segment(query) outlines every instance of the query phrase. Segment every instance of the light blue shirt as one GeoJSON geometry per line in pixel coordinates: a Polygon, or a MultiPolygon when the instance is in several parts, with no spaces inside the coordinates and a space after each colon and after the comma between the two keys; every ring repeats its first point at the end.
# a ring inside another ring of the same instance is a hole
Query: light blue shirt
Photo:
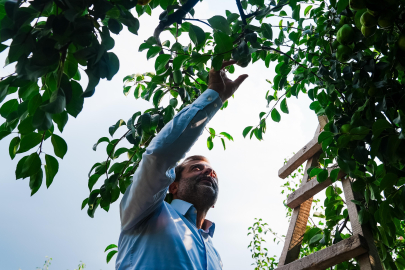
{"type": "Polygon", "coordinates": [[[133,182],[127,189],[120,204],[121,230],[118,245],[118,253],[116,263],[116,270],[217,270],[222,269],[222,261],[212,242],[215,226],[212,222],[205,220],[202,229],[196,229],[196,210],[192,204],[181,200],[173,200],[170,205],[164,201],[169,186],[175,179],[175,167],[178,161],[183,158],[201,134],[208,123],[222,105],[222,101],[216,91],[208,89],[192,104],[185,108],[173,118],[149,144],[133,177],[133,182]]]}

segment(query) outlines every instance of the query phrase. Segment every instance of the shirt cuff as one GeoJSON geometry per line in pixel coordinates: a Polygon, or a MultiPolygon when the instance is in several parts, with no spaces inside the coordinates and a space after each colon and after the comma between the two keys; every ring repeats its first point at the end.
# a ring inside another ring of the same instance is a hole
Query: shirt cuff
{"type": "Polygon", "coordinates": [[[210,89],[205,90],[200,96],[193,104],[197,107],[199,107],[204,110],[209,118],[210,119],[214,116],[217,111],[222,107],[223,103],[217,91],[210,89]]]}

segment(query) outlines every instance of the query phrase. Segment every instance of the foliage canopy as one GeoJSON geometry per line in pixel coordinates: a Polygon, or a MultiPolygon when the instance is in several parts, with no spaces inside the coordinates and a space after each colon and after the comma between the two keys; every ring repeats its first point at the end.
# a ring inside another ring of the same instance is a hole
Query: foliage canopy
{"type": "MultiPolygon", "coordinates": [[[[124,95],[134,89],[134,97],[152,101],[154,107],[144,112],[135,112],[128,121],[120,119],[109,128],[110,137],[122,126],[128,129],[122,138],[114,139],[103,137],[92,147],[95,151],[99,143],[107,142],[107,157],[105,161],[94,164],[89,173],[89,197],[83,201],[82,209],[86,208],[92,218],[98,206],[107,211],[112,203],[126,190],[149,142],[176,113],[194,100],[207,88],[209,67],[219,69],[223,60],[234,59],[243,67],[263,60],[267,68],[274,61],[276,76],[271,78],[273,91],[265,96],[271,110],[260,113],[260,123],[243,129],[243,135],[262,140],[268,116],[277,123],[281,120],[281,112],[288,113],[287,99],[305,94],[313,101],[310,107],[317,115],[327,115],[329,122],[319,137],[323,152],[320,159],[321,166],[309,172],[323,182],[328,176],[335,180],[336,174],[327,175],[326,167],[334,162],[355,180],[353,188],[357,193],[361,221],[371,227],[386,269],[397,269],[398,263],[390,256],[397,238],[404,234],[399,224],[405,219],[405,142],[404,124],[405,96],[402,81],[405,69],[404,0],[359,0],[334,0],[326,1],[304,0],[251,0],[235,1],[240,14],[225,11],[225,16],[217,15],[205,21],[193,18],[194,8],[198,8],[198,0],[153,0],[148,3],[129,0],[56,0],[10,1],[0,0],[0,50],[8,54],[6,64],[15,63],[16,72],[0,79],[0,115],[6,120],[0,127],[0,139],[17,133],[10,143],[9,154],[12,159],[23,154],[16,168],[16,179],[29,178],[32,195],[38,191],[45,176],[47,188],[51,185],[58,171],[59,161],[54,156],[42,153],[42,145],[50,139],[56,157],[63,159],[68,147],[64,139],[54,133],[55,124],[61,133],[70,117],[77,117],[83,108],[84,98],[92,97],[101,79],[111,80],[119,68],[119,59],[111,50],[114,46],[114,37],[126,26],[131,33],[136,34],[140,26],[138,18],[160,7],[163,11],[160,15],[154,33],[139,47],[155,64],[155,72],[124,77],[124,95]],[[84,66],[89,84],[83,89],[80,82],[82,75],[78,68],[84,66]],[[169,31],[173,36],[172,40],[160,41],[161,31],[169,31]],[[172,95],[169,105],[164,106],[159,103],[164,95],[172,95]],[[177,38],[183,34],[189,36],[189,44],[181,44],[177,38]],[[99,189],[92,188],[104,174],[106,179],[99,189]],[[124,138],[131,144],[131,148],[117,147],[124,138]],[[272,17],[280,18],[279,25],[271,25],[267,20],[272,17]],[[129,158],[123,162],[113,161],[125,152],[129,158]],[[208,24],[212,30],[206,33],[199,25],[208,24]]],[[[220,137],[225,148],[225,139],[232,140],[232,136],[225,132],[218,134],[212,128],[206,144],[211,150],[214,137],[220,137]]],[[[341,217],[340,211],[331,211],[326,223],[329,228],[336,226],[341,217]]],[[[235,68],[230,66],[228,70],[232,74],[235,68]]]]}

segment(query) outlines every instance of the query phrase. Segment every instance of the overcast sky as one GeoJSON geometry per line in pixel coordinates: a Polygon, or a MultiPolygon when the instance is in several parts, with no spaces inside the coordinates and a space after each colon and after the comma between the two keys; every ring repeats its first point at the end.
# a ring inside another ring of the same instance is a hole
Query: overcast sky
{"type": "MultiPolygon", "coordinates": [[[[139,45],[151,35],[158,22],[160,8],[155,10],[153,16],[143,15],[140,19],[139,37],[124,30],[115,38],[116,45],[113,50],[120,58],[120,70],[111,81],[102,80],[96,89],[95,95],[85,100],[84,109],[77,119],[70,117],[62,136],[68,142],[68,152],[60,165],[59,173],[48,191],[44,184],[34,196],[30,198],[29,179],[16,181],[14,172],[17,162],[24,155],[19,155],[12,161],[7,153],[11,135],[0,141],[0,212],[2,216],[0,224],[0,269],[19,270],[30,270],[42,265],[46,255],[53,258],[51,269],[75,269],[81,260],[87,265],[87,269],[96,269],[110,270],[114,269],[115,258],[106,265],[104,249],[108,244],[117,243],[120,230],[118,201],[112,205],[108,213],[101,209],[97,210],[94,219],[89,218],[86,212],[80,210],[81,203],[88,195],[87,174],[93,164],[106,159],[105,143],[95,153],[91,147],[100,137],[109,136],[107,128],[119,119],[127,120],[134,112],[147,109],[152,105],[142,100],[135,100],[132,93],[125,97],[122,93],[122,78],[128,74],[154,71],[154,60],[146,61],[146,52],[138,52],[139,45]]],[[[277,172],[286,157],[297,151],[312,138],[317,124],[317,118],[309,108],[310,99],[301,93],[299,100],[292,98],[288,99],[290,114],[282,114],[280,124],[268,120],[267,131],[262,142],[242,138],[242,131],[246,126],[258,124],[260,111],[267,112],[265,95],[270,86],[265,80],[274,78],[274,63],[268,70],[262,61],[243,69],[237,66],[235,74],[229,77],[234,78],[246,72],[249,77],[230,101],[227,109],[219,112],[208,125],[218,132],[226,131],[234,137],[235,142],[228,142],[225,152],[219,140],[214,140],[214,149],[209,151],[206,146],[207,132],[202,135],[188,155],[201,154],[209,158],[220,178],[220,195],[216,206],[208,214],[208,218],[216,223],[216,230],[213,241],[222,258],[225,269],[253,269],[253,260],[247,247],[251,239],[247,234],[248,227],[252,225],[255,217],[260,217],[280,234],[285,234],[288,226],[282,202],[284,198],[280,193],[283,180],[279,178],[277,172]]],[[[238,12],[234,1],[205,0],[196,7],[196,18],[206,19],[218,14],[225,16],[225,9],[238,12]]],[[[270,242],[266,245],[270,255],[280,255],[282,247],[270,242]]],[[[44,145],[44,152],[54,153],[49,139],[44,145]]],[[[0,77],[13,72],[12,66],[0,70],[0,77]]],[[[82,71],[82,85],[86,84],[86,75],[82,71]]],[[[117,131],[115,138],[124,132],[123,127],[117,131]]],[[[0,56],[0,61],[4,63],[5,55],[5,51],[0,56]]],[[[166,32],[161,40],[171,37],[166,32]]],[[[278,21],[267,20],[274,25],[278,25],[278,21]]]]}

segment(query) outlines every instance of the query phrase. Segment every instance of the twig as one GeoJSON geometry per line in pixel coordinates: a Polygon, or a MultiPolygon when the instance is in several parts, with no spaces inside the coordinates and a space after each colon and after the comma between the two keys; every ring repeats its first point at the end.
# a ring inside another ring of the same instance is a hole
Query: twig
{"type": "Polygon", "coordinates": [[[46,134],[46,130],[45,130],[42,137],[40,145],[38,151],[39,149],[39,151],[38,155],[42,153],[42,147],[45,135],[46,134]]]}
{"type": "Polygon", "coordinates": [[[236,3],[238,8],[239,14],[240,12],[241,19],[244,25],[247,25],[246,18],[246,14],[244,13],[242,5],[240,0],[236,0],[236,3]]]}
{"type": "Polygon", "coordinates": [[[213,28],[210,24],[199,19],[185,18],[182,19],[184,20],[193,21],[197,21],[203,23],[212,28],[213,28]]]}
{"type": "Polygon", "coordinates": [[[349,219],[349,216],[347,216],[344,221],[340,229],[339,228],[339,233],[341,233],[346,226],[347,223],[349,219]]]}
{"type": "Polygon", "coordinates": [[[0,78],[0,82],[1,81],[7,78],[16,74],[15,72],[13,73],[0,78]]]}
{"type": "MultiPolygon", "coordinates": [[[[277,52],[286,56],[300,66],[306,69],[310,69],[309,68],[303,65],[297,61],[289,55],[277,49],[270,47],[266,46],[262,46],[262,49],[267,50],[269,50],[277,52]]],[[[311,73],[315,76],[320,80],[322,81],[324,80],[311,70],[311,73]]]]}
{"type": "Polygon", "coordinates": [[[161,32],[171,25],[176,22],[180,24],[182,20],[199,1],[200,0],[188,0],[187,2],[173,13],[169,15],[168,14],[167,20],[161,21],[160,21],[159,25],[155,28],[154,33],[153,35],[159,47],[160,46],[161,48],[161,44],[159,36],[160,36],[161,32]]]}

